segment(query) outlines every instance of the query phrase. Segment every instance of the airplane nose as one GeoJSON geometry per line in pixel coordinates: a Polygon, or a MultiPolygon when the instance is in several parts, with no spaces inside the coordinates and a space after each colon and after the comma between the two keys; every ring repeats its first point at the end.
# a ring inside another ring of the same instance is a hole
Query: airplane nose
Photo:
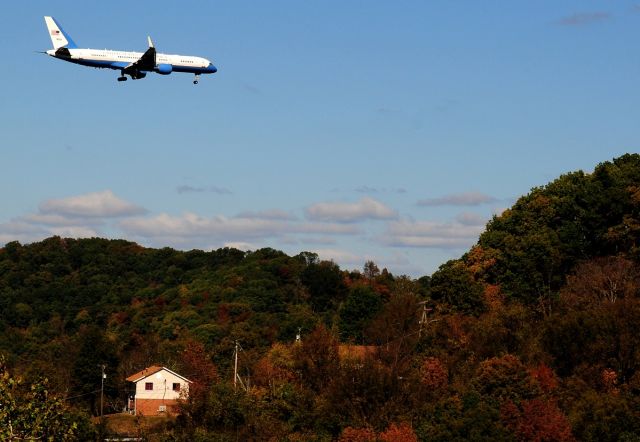
{"type": "Polygon", "coordinates": [[[217,71],[217,69],[211,62],[207,68],[210,73],[216,73],[217,71]]]}

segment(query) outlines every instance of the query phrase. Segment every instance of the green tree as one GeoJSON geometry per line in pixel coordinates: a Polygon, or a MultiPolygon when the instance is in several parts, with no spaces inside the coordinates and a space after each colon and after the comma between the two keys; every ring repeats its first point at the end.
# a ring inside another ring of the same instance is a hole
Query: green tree
{"type": "Polygon", "coordinates": [[[101,366],[105,365],[107,376],[104,382],[104,398],[113,398],[118,396],[114,374],[119,364],[112,344],[106,340],[101,330],[96,327],[88,327],[80,337],[78,355],[72,368],[72,390],[81,396],[77,402],[86,404],[94,415],[100,414],[101,366]]]}
{"type": "Polygon", "coordinates": [[[300,275],[301,282],[307,287],[310,297],[309,302],[315,312],[322,313],[333,307],[343,300],[347,292],[347,290],[342,273],[339,268],[335,263],[328,261],[322,261],[318,263],[311,257],[306,256],[309,263],[300,275]]]}
{"type": "Polygon", "coordinates": [[[452,260],[440,266],[438,270],[432,276],[430,282],[430,293],[432,299],[446,304],[455,310],[466,313],[473,313],[477,314],[483,310],[482,285],[474,280],[473,276],[469,270],[461,260],[452,260]]]}
{"type": "Polygon", "coordinates": [[[4,358],[0,356],[0,440],[7,441],[35,440],[54,441],[76,441],[79,436],[79,426],[84,428],[87,437],[87,420],[70,412],[60,397],[50,393],[47,378],[41,379],[27,386],[21,379],[12,377],[4,364],[4,358]]]}
{"type": "Polygon", "coordinates": [[[361,286],[359,285],[352,288],[344,303],[340,308],[339,313],[339,324],[340,336],[343,341],[351,340],[357,343],[364,343],[366,340],[364,334],[371,321],[380,311],[383,305],[382,298],[368,286],[361,286]]]}

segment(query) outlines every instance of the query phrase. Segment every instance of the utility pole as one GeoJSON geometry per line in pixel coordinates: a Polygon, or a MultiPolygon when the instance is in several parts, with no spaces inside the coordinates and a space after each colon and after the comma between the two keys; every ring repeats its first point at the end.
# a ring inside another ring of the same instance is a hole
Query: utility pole
{"type": "Polygon", "coordinates": [[[104,364],[100,365],[101,369],[101,387],[100,408],[100,413],[101,419],[103,416],[103,400],[104,382],[105,377],[106,379],[105,369],[106,367],[104,364]]]}
{"type": "Polygon", "coordinates": [[[421,338],[423,327],[426,327],[428,324],[439,321],[436,319],[428,320],[428,314],[433,311],[433,309],[427,307],[427,301],[423,301],[418,303],[418,305],[422,305],[422,312],[421,317],[419,321],[419,337],[421,338]]]}
{"type": "Polygon", "coordinates": [[[235,341],[234,360],[234,379],[233,383],[234,387],[234,391],[236,391],[238,382],[239,382],[241,387],[246,391],[248,391],[248,388],[242,380],[238,373],[238,353],[242,348],[237,340],[235,341]]]}
{"type": "Polygon", "coordinates": [[[237,387],[237,379],[238,375],[237,371],[238,367],[238,351],[239,345],[237,340],[235,341],[234,362],[234,383],[233,381],[234,387],[234,391],[236,391],[237,387]]]}

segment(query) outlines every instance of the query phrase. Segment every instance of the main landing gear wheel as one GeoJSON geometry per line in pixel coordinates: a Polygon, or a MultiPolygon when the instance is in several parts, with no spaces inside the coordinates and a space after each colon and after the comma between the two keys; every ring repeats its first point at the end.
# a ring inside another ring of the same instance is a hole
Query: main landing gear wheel
{"type": "Polygon", "coordinates": [[[117,81],[121,82],[123,81],[127,81],[127,77],[123,76],[122,77],[118,77],[117,80],[117,81]]]}

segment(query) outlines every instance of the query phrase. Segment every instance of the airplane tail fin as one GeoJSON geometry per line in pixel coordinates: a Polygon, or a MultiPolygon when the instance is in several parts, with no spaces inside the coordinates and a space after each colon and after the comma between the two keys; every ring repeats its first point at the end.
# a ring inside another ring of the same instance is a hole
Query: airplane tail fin
{"type": "Polygon", "coordinates": [[[59,25],[54,18],[49,16],[44,16],[45,20],[53,45],[54,49],[58,49],[62,47],[71,48],[69,49],[77,48],[77,46],[71,38],[59,25]]]}

